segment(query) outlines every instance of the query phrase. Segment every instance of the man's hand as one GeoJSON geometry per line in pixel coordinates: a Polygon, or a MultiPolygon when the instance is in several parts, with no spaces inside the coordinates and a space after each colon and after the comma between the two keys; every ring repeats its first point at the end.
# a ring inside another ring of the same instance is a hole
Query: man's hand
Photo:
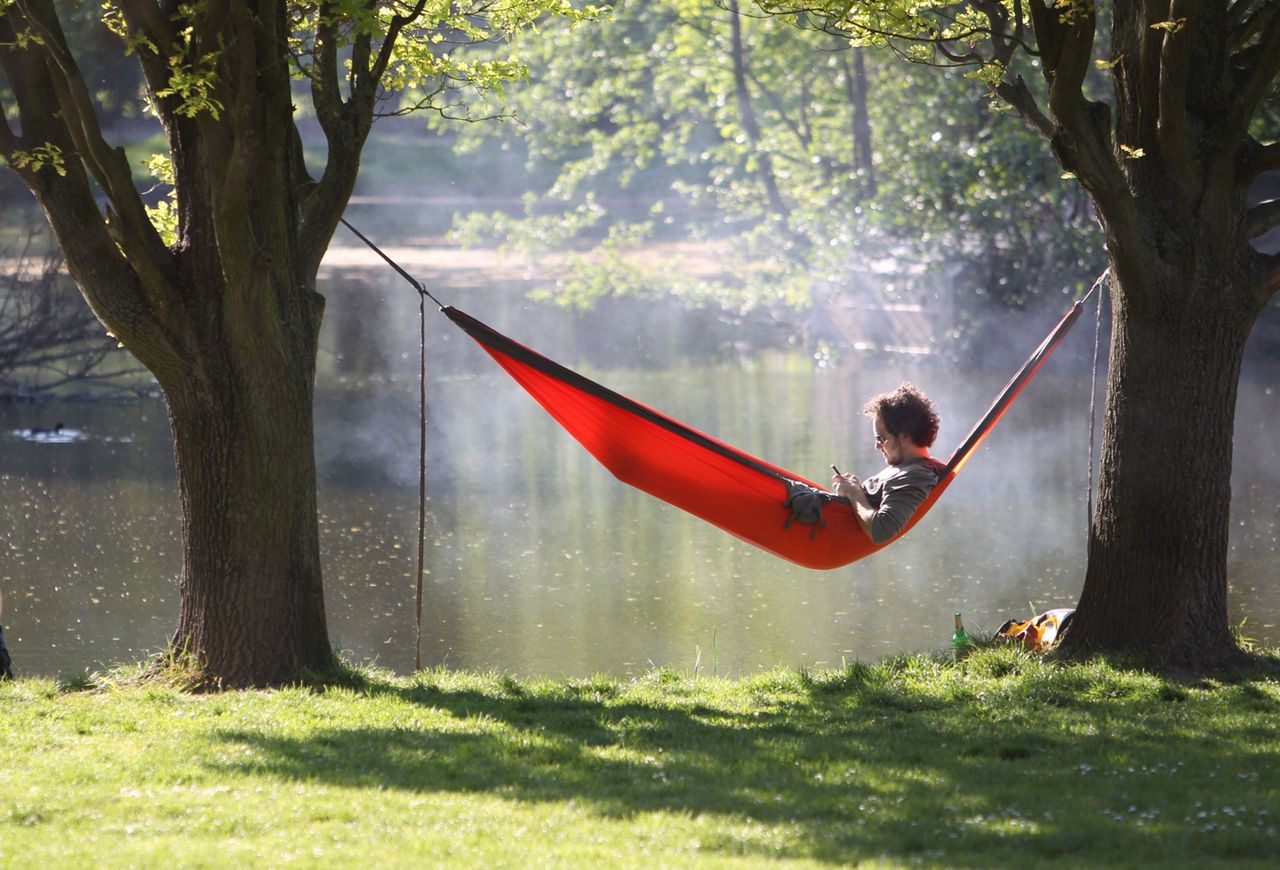
{"type": "Polygon", "coordinates": [[[871,506],[858,477],[851,473],[833,475],[832,489],[838,495],[848,500],[853,508],[854,516],[862,530],[870,537],[871,533],[871,523],[875,516],[875,511],[871,506]]]}
{"type": "Polygon", "coordinates": [[[852,501],[856,500],[855,492],[860,495],[862,491],[860,481],[857,476],[851,473],[833,475],[832,482],[832,491],[841,496],[852,501]]]}

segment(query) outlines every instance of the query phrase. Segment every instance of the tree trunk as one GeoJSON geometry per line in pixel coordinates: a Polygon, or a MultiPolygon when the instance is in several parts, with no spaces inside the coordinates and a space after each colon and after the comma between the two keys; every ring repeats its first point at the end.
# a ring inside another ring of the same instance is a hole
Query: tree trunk
{"type": "Polygon", "coordinates": [[[764,189],[771,212],[787,226],[790,221],[790,210],[782,196],[769,152],[761,146],[762,135],[752,102],[748,82],[748,53],[742,30],[741,19],[737,0],[729,0],[727,7],[730,13],[729,17],[735,96],[740,122],[751,148],[756,151],[755,158],[759,167],[758,174],[764,189]]]}
{"type": "Polygon", "coordinates": [[[1245,286],[1233,286],[1232,258],[1211,255],[1213,245],[1183,245],[1178,262],[1159,264],[1150,250],[1143,259],[1113,260],[1113,274],[1137,276],[1125,287],[1113,281],[1113,329],[1099,494],[1089,542],[1087,575],[1075,620],[1063,643],[1066,653],[1117,652],[1131,654],[1147,665],[1166,672],[1190,674],[1238,663],[1244,658],[1231,634],[1226,605],[1232,442],[1237,386],[1245,342],[1258,310],[1240,300],[1256,298],[1245,286]]]}
{"type": "MultiPolygon", "coordinates": [[[[234,350],[211,342],[175,381],[163,384],[174,441],[183,523],[183,561],[179,623],[172,641],[175,654],[191,654],[203,672],[222,687],[276,685],[331,668],[333,657],[327,634],[319,553],[312,413],[316,316],[314,324],[294,324],[299,341],[281,344],[266,341],[236,342],[234,350]]],[[[213,331],[234,334],[246,323],[213,331]]]]}
{"type": "Polygon", "coordinates": [[[868,96],[869,88],[863,47],[852,48],[853,64],[852,76],[848,78],[850,99],[852,107],[852,126],[854,150],[853,164],[858,174],[861,198],[875,197],[877,186],[873,165],[872,132],[868,112],[868,96]]]}

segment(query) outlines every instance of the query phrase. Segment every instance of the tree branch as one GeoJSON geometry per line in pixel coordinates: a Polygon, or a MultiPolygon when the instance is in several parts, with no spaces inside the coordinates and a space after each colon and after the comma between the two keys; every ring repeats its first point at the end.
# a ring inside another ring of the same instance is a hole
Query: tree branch
{"type": "Polygon", "coordinates": [[[338,13],[335,9],[333,0],[324,0],[319,9],[313,60],[313,73],[311,77],[311,98],[322,129],[329,138],[337,135],[342,103],[338,73],[338,50],[339,34],[337,26],[338,13]]]}
{"type": "Polygon", "coordinates": [[[1169,7],[1171,20],[1186,22],[1183,26],[1164,31],[1160,49],[1160,77],[1158,104],[1157,139],[1163,157],[1171,170],[1170,175],[1180,185],[1194,184],[1194,189],[1184,191],[1192,199],[1198,198],[1201,175],[1194,168],[1187,122],[1188,109],[1187,88],[1192,63],[1191,59],[1196,37],[1200,31],[1201,0],[1172,0],[1169,7]]]}
{"type": "MultiPolygon", "coordinates": [[[[366,27],[357,32],[352,44],[349,65],[350,69],[349,78],[350,93],[349,102],[354,103],[371,100],[376,93],[377,81],[372,78],[369,62],[372,52],[373,27],[366,27]]],[[[365,15],[377,16],[378,4],[371,1],[366,4],[365,15]]]]}
{"type": "Polygon", "coordinates": [[[1247,158],[1241,172],[1242,180],[1251,181],[1266,172],[1280,168],[1280,142],[1274,142],[1263,146],[1250,138],[1246,143],[1247,158]]]}
{"type": "MultiPolygon", "coordinates": [[[[1019,113],[1023,120],[1048,140],[1052,140],[1055,134],[1055,125],[1045,114],[1023,78],[1019,75],[1013,81],[1003,78],[995,87],[996,94],[1019,113]]],[[[1015,32],[999,39],[992,36],[994,51],[992,59],[1007,70],[1011,63],[1014,52],[1022,44],[1023,30],[1021,19],[1021,3],[1015,8],[1018,15],[1015,32]]],[[[1008,13],[998,0],[979,0],[974,7],[988,17],[993,35],[996,30],[1008,28],[1008,13]]],[[[953,54],[946,55],[958,60],[953,54]]]]}
{"type": "Polygon", "coordinates": [[[362,89],[363,76],[359,62],[360,58],[369,59],[368,34],[362,37],[366,47],[365,52],[353,51],[350,78],[351,96],[344,101],[341,92],[339,69],[341,63],[338,49],[341,38],[339,23],[343,14],[334,0],[324,0],[320,10],[311,87],[312,100],[328,145],[326,162],[320,180],[306,186],[300,201],[300,237],[309,247],[303,255],[309,269],[311,265],[318,266],[355,183],[360,149],[372,123],[372,113],[376,98],[376,86],[362,89]]]}
{"type": "Polygon", "coordinates": [[[1077,14],[1080,20],[1070,21],[1062,7],[1055,6],[1054,13],[1045,16],[1050,23],[1049,29],[1054,35],[1054,42],[1057,49],[1053,57],[1043,57],[1046,73],[1053,72],[1049,82],[1049,107],[1054,116],[1063,126],[1076,127],[1085,113],[1086,103],[1083,94],[1083,84],[1088,71],[1095,30],[1095,18],[1090,4],[1090,13],[1086,15],[1077,14]]]}
{"type": "Polygon", "coordinates": [[[1086,13],[1071,5],[1057,5],[1050,10],[1042,0],[1030,0],[1029,4],[1036,37],[1041,49],[1042,69],[1049,86],[1049,109],[1056,126],[1051,142],[1057,159],[1064,168],[1075,173],[1102,206],[1127,194],[1126,182],[1112,149],[1110,109],[1106,104],[1085,100],[1083,86],[1090,64],[1096,29],[1096,21],[1092,4],[1086,13]]]}
{"type": "MultiPolygon", "coordinates": [[[[259,50],[249,48],[261,42],[270,46],[270,37],[258,31],[271,25],[251,14],[243,0],[230,0],[225,21],[220,24],[227,27],[241,50],[233,53],[234,66],[229,68],[220,83],[232,99],[226,107],[233,146],[225,157],[225,180],[237,203],[244,201],[242,194],[250,185],[266,181],[253,176],[262,143],[257,140],[259,130],[266,131],[267,125],[254,122],[260,103],[270,97],[260,92],[258,61],[259,50]],[[252,137],[252,142],[244,141],[245,137],[252,137]]],[[[242,242],[252,244],[251,239],[247,238],[242,242]]],[[[228,240],[220,235],[220,241],[228,240]]],[[[236,212],[247,213],[237,208],[236,212]]]]}
{"type": "Polygon", "coordinates": [[[1002,80],[996,87],[996,93],[1019,113],[1024,120],[1049,141],[1055,137],[1055,125],[1044,113],[1022,77],[1018,76],[1015,81],[1002,80]]]}
{"type": "Polygon", "coordinates": [[[113,149],[103,137],[95,108],[82,74],[71,52],[52,6],[47,0],[16,0],[27,20],[40,35],[49,67],[49,76],[65,121],[65,127],[81,156],[107,194],[121,220],[123,231],[118,238],[134,267],[152,293],[162,296],[169,283],[167,277],[169,255],[146,213],[144,205],[133,183],[132,174],[123,148],[113,149]]]}
{"type": "Polygon", "coordinates": [[[117,4],[120,8],[130,26],[138,30],[142,36],[154,46],[156,52],[161,56],[169,56],[177,50],[176,44],[177,36],[175,24],[170,15],[163,12],[154,0],[117,0],[117,4]]]}
{"type": "Polygon", "coordinates": [[[29,149],[45,143],[61,149],[65,162],[59,169],[48,166],[39,170],[21,169],[17,173],[39,200],[62,247],[69,270],[98,318],[109,325],[152,370],[178,357],[173,339],[174,318],[165,298],[154,285],[148,286],[112,236],[95,199],[82,158],[72,137],[65,111],[59,113],[60,99],[55,84],[58,66],[48,57],[46,45],[17,46],[13,24],[25,29],[29,23],[15,4],[0,16],[0,61],[19,109],[22,134],[13,144],[29,149]]]}
{"type": "Polygon", "coordinates": [[[1240,69],[1237,79],[1236,97],[1224,124],[1225,142],[1242,140],[1247,133],[1249,124],[1263,99],[1280,71],[1280,4],[1269,4],[1259,11],[1259,15],[1269,13],[1269,17],[1263,26],[1256,45],[1243,49],[1232,56],[1233,65],[1240,69]],[[1248,61],[1241,63],[1247,52],[1248,61]]]}
{"type": "Polygon", "coordinates": [[[153,94],[168,85],[169,70],[163,59],[175,55],[177,35],[173,20],[170,15],[163,13],[153,0],[117,0],[128,27],[138,32],[154,50],[150,50],[147,46],[136,46],[135,51],[153,94]]]}
{"type": "Polygon", "coordinates": [[[1234,50],[1244,48],[1265,29],[1268,19],[1276,14],[1276,10],[1273,6],[1265,4],[1256,9],[1251,10],[1252,0],[1240,0],[1228,13],[1229,40],[1228,48],[1234,50]]]}
{"type": "Polygon", "coordinates": [[[375,61],[369,70],[370,78],[375,84],[380,81],[388,66],[396,43],[403,29],[420,17],[425,7],[426,0],[417,0],[416,4],[407,15],[398,15],[393,18],[375,61]]]}

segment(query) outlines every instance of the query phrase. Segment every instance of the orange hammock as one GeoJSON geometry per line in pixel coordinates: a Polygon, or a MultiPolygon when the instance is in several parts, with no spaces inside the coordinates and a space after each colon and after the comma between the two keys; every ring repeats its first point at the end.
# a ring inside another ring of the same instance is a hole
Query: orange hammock
{"type": "Polygon", "coordinates": [[[824,570],[843,566],[877,551],[907,532],[926,514],[1078,318],[1090,292],[1063,317],[1004,388],[975,427],[951,455],[936,486],[895,538],[877,545],[859,528],[850,503],[800,476],[763,461],[605,387],[541,355],[453,307],[441,306],[442,312],[467,333],[604,466],[620,480],[687,511],[752,544],[805,567],[824,570]]]}

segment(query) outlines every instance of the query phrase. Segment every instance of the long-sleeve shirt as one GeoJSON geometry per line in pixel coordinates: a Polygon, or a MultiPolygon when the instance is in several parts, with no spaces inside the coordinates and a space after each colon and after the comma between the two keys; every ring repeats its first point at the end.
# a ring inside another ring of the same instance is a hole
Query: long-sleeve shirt
{"type": "Polygon", "coordinates": [[[899,533],[939,480],[946,465],[931,457],[910,460],[898,466],[891,465],[874,475],[862,481],[862,487],[875,513],[871,523],[871,539],[877,544],[884,543],[899,533]]]}

